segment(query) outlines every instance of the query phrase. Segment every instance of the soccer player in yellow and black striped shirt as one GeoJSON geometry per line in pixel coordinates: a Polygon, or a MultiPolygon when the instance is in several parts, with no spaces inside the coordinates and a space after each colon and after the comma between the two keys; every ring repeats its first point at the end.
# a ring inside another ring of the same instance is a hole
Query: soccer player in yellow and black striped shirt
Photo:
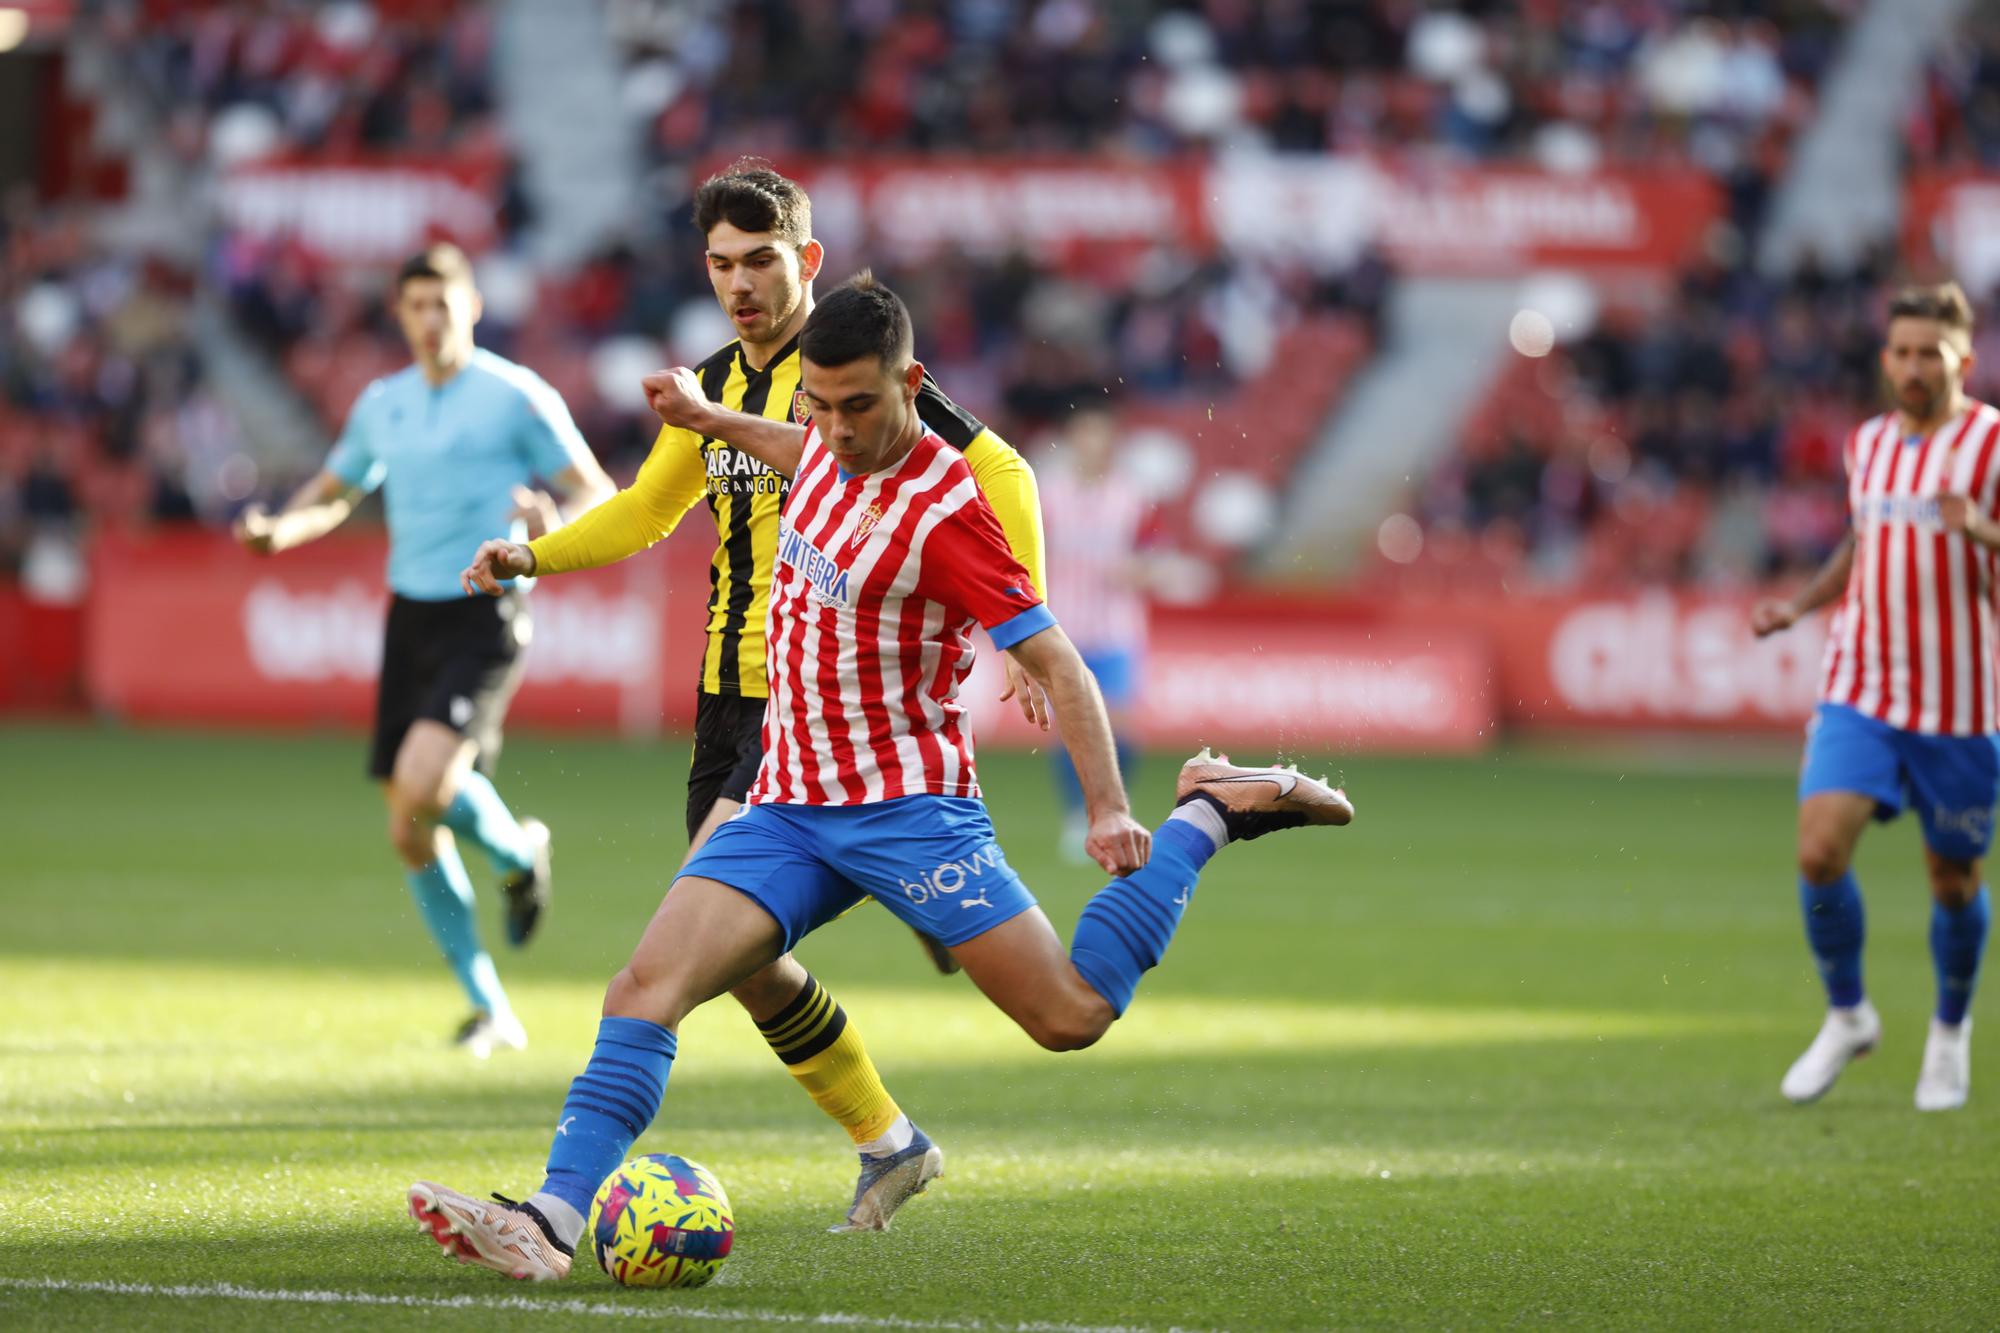
{"type": "MultiPolygon", "coordinates": [[[[742,804],[761,758],[761,727],[766,695],[764,627],[782,505],[803,444],[804,400],[799,391],[798,335],[813,305],[812,284],[823,262],[823,247],[811,237],[810,203],[803,189],[758,160],[746,159],[704,183],[696,197],[695,222],[704,234],[710,284],[740,337],[697,367],[647,377],[649,398],[666,423],[633,485],[568,525],[528,545],[491,541],[481,548],[466,578],[482,588],[513,575],[558,573],[621,561],[661,539],[704,497],[718,529],[686,812],[691,852],[742,804]]],[[[844,1229],[881,1229],[900,1204],[940,1171],[942,1156],[890,1098],[845,1011],[789,954],[733,989],[779,1057],[820,1106],[846,1128],[862,1153],[861,1179],[844,1229]]],[[[1044,589],[1039,500],[1032,471],[1020,455],[926,379],[916,405],[925,424],[963,454],[1017,557],[1044,589]]],[[[1046,726],[1046,703],[1009,660],[1009,691],[1031,720],[1046,726]]]]}

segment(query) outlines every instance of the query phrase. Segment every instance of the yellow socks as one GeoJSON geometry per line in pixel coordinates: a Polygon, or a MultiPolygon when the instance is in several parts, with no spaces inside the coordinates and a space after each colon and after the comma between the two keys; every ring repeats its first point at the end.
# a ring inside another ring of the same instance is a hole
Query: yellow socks
{"type": "Polygon", "coordinates": [[[820,1108],[844,1127],[858,1147],[880,1138],[901,1117],[900,1109],[887,1092],[859,1036],[840,1007],[817,980],[809,976],[800,995],[770,1020],[758,1024],[759,1030],[788,1069],[820,1108]]]}

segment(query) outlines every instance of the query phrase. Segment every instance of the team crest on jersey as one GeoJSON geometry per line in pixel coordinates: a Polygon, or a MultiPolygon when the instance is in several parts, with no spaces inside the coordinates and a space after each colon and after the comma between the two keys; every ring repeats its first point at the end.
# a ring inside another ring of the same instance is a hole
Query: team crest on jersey
{"type": "Polygon", "coordinates": [[[850,545],[857,548],[866,540],[882,519],[884,515],[879,503],[871,502],[860,518],[850,540],[850,545]]]}
{"type": "Polygon", "coordinates": [[[802,388],[795,391],[792,412],[794,424],[805,425],[810,421],[811,417],[808,395],[802,388]]]}

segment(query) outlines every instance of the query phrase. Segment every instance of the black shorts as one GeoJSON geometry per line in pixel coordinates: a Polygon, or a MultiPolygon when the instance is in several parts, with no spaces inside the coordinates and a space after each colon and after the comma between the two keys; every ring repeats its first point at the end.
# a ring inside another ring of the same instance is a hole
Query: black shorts
{"type": "Polygon", "coordinates": [[[702,692],[698,696],[694,743],[688,778],[686,814],[688,835],[691,841],[717,800],[726,799],[743,803],[763,758],[762,729],[766,699],[702,692]]]}
{"type": "Polygon", "coordinates": [[[503,719],[521,678],[531,626],[525,594],[512,590],[498,597],[474,596],[438,602],[393,597],[387,620],[368,773],[383,780],[393,773],[396,755],[411,725],[421,719],[447,725],[477,745],[475,766],[490,777],[500,750],[503,719]]]}

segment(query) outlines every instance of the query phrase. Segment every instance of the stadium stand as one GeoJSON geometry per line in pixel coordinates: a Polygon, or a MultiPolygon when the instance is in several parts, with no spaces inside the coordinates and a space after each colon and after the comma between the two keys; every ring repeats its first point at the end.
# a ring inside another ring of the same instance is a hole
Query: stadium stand
{"type": "MultiPolygon", "coordinates": [[[[182,108],[165,128],[214,218],[198,254],[178,259],[102,236],[89,204],[17,189],[6,209],[4,294],[32,316],[0,330],[8,427],[0,469],[7,560],[21,562],[29,530],[53,516],[221,518],[253,493],[278,492],[313,460],[261,454],[207,378],[208,359],[177,314],[197,288],[223,293],[235,328],[265,353],[329,439],[360,386],[403,359],[381,305],[382,261],[330,260],[299,233],[246,227],[230,208],[230,172],[259,163],[421,162],[475,183],[493,219],[480,269],[490,300],[482,340],[548,376],[608,463],[629,474],[652,437],[652,423],[630,388],[635,367],[700,356],[722,339],[681,217],[692,180],[740,151],[815,161],[894,161],[917,152],[977,161],[1089,160],[1174,166],[1267,151],[1387,156],[1431,168],[1528,168],[1565,175],[1693,167],[1722,190],[1722,217],[1695,260],[1645,283],[1608,284],[1595,327],[1568,330],[1547,357],[1509,359],[1438,468],[1407,499],[1428,540],[1412,562],[1363,561],[1379,579],[1529,576],[1550,584],[1753,580],[1810,564],[1838,533],[1837,434],[1873,395],[1866,353],[1891,254],[1849,271],[1767,276],[1751,264],[1766,202],[1829,66],[1846,6],[1806,0],[1435,6],[1266,3],[1120,6],[969,0],[907,6],[614,0],[606,6],[647,171],[628,226],[574,266],[535,257],[535,212],[501,125],[494,47],[507,8],[425,0],[247,6],[144,0],[77,22],[141,87],[182,108]]],[[[1286,258],[1204,238],[1160,239],[1128,253],[969,246],[912,256],[864,228],[834,260],[834,277],[867,261],[912,299],[928,359],[953,393],[1023,445],[1038,444],[1073,403],[1112,400],[1163,498],[1176,539],[1228,563],[1258,548],[1290,476],[1375,350],[1398,261],[1378,246],[1286,258]],[[1207,505],[1201,488],[1225,476],[1251,499],[1207,505]]],[[[1992,42],[1934,65],[1935,95],[1910,120],[1911,153],[1942,162],[1989,162],[1997,150],[1992,42]]]]}

